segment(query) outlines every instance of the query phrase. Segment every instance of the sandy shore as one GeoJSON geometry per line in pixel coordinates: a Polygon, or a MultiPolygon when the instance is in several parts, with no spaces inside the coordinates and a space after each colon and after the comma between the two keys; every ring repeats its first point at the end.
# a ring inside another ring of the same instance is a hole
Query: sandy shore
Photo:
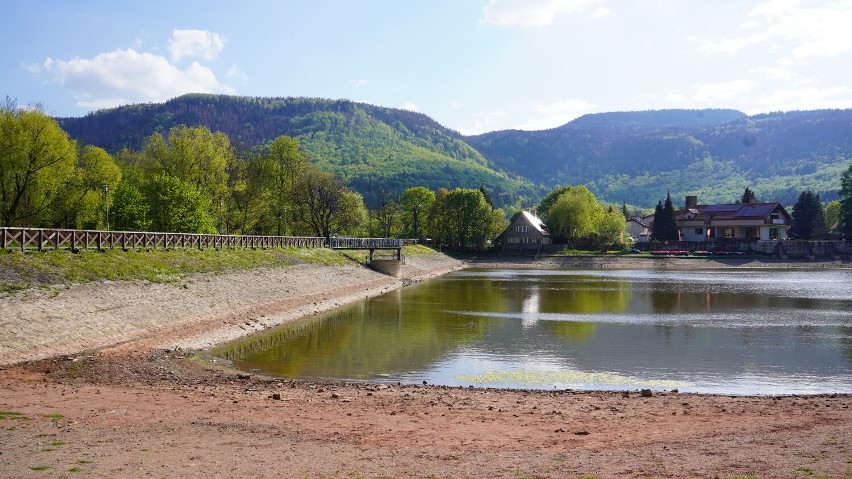
{"type": "MultiPolygon", "coordinates": [[[[218,370],[192,357],[188,350],[200,349],[466,266],[445,256],[408,257],[401,278],[390,278],[357,265],[330,268],[307,265],[223,275],[202,275],[174,284],[100,283],[19,293],[0,300],[0,449],[0,477],[428,477],[451,478],[478,477],[709,477],[757,476],[765,478],[852,477],[852,397],[845,395],[798,397],[737,397],[660,393],[644,398],[636,392],[517,391],[419,386],[387,386],[285,381],[218,370]]],[[[667,259],[578,257],[569,259],[486,259],[469,263],[477,267],[564,267],[633,268],[652,267],[675,268],[718,267],[850,267],[848,262],[809,263],[736,260],[708,263],[692,259],[667,259]]]]}

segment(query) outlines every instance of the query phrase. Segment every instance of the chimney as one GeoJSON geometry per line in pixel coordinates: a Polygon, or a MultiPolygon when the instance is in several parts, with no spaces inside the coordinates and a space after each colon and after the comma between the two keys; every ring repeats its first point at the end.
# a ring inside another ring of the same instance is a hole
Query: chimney
{"type": "Polygon", "coordinates": [[[537,213],[535,208],[530,208],[529,210],[530,214],[534,217],[537,217],[537,213]]]}
{"type": "Polygon", "coordinates": [[[685,209],[694,208],[698,205],[697,196],[693,196],[691,195],[685,197],[685,209]]]}

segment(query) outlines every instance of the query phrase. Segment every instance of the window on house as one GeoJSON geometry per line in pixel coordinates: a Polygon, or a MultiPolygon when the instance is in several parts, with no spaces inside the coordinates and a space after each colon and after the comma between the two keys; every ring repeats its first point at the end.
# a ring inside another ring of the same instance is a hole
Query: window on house
{"type": "Polygon", "coordinates": [[[703,228],[701,227],[696,227],[694,230],[694,234],[697,236],[703,236],[704,232],[703,228]]]}
{"type": "Polygon", "coordinates": [[[734,229],[732,228],[723,228],[723,232],[725,240],[726,239],[732,239],[734,236],[734,229]]]}
{"type": "Polygon", "coordinates": [[[772,240],[777,240],[779,237],[779,229],[777,228],[770,228],[769,231],[769,239],[772,240]]]}
{"type": "Polygon", "coordinates": [[[524,226],[516,226],[516,232],[519,232],[524,233],[528,232],[528,226],[524,226]]]}

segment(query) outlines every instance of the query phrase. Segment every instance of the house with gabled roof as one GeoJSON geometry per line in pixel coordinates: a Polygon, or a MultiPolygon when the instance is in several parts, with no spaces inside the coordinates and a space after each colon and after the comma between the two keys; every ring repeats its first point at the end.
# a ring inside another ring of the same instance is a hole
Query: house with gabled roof
{"type": "Polygon", "coordinates": [[[513,216],[507,229],[500,235],[499,240],[501,241],[503,250],[509,250],[538,249],[542,246],[552,244],[552,237],[547,227],[541,218],[537,216],[535,209],[521,210],[513,216]]]}
{"type": "Polygon", "coordinates": [[[685,208],[676,212],[675,219],[682,241],[719,241],[730,240],[745,241],[768,240],[788,240],[788,231],[792,224],[792,217],[780,203],[774,202],[698,205],[697,196],[687,196],[685,208]]]}
{"type": "Polygon", "coordinates": [[[651,237],[654,215],[650,214],[650,215],[635,216],[629,217],[626,221],[625,231],[632,238],[634,242],[645,243],[651,241],[651,237]]]}

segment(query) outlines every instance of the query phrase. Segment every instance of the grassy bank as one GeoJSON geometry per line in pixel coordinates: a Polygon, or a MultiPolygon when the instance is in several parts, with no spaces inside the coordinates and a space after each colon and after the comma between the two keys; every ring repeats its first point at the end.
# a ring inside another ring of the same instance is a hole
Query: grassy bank
{"type": "MultiPolygon", "coordinates": [[[[30,288],[105,280],[119,281],[142,280],[160,283],[175,281],[197,273],[221,273],[248,270],[261,267],[282,267],[303,263],[310,263],[326,265],[342,265],[365,261],[363,251],[337,251],[325,248],[277,248],[262,250],[240,249],[236,250],[176,250],[124,251],[119,250],[70,252],[62,250],[58,251],[36,252],[0,251],[0,295],[30,288]]],[[[420,256],[438,253],[424,246],[405,246],[402,253],[407,256],[420,256]]]]}

